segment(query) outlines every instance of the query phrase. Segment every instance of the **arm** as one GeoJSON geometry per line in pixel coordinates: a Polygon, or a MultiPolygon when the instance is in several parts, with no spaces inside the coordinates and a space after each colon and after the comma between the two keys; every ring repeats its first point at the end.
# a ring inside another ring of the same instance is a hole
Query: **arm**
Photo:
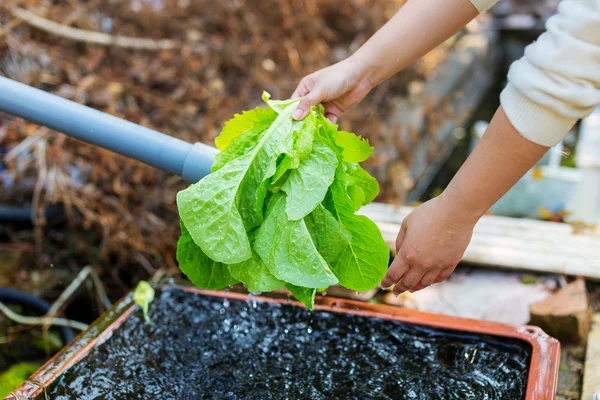
{"type": "Polygon", "coordinates": [[[509,83],[501,95],[501,105],[482,140],[441,196],[424,204],[406,218],[397,241],[398,254],[382,283],[383,288],[394,285],[394,292],[413,291],[443,280],[452,272],[462,256],[470,240],[474,224],[544,153],[547,149],[560,141],[577,120],[591,112],[596,104],[600,104],[600,2],[596,0],[562,0],[557,14],[548,20],[546,33],[526,49],[524,57],[512,65],[509,72],[509,83]]]}
{"type": "MultiPolygon", "coordinates": [[[[382,287],[393,287],[396,295],[408,289],[414,291],[447,278],[461,259],[470,240],[475,223],[509,188],[535,164],[549,147],[559,142],[578,119],[588,114],[600,100],[600,2],[596,0],[561,0],[558,14],[547,22],[548,31],[526,49],[525,56],[510,68],[508,85],[501,95],[501,107],[494,117],[484,137],[442,195],[415,209],[404,221],[397,239],[397,255],[382,282],[382,287]]],[[[344,112],[362,99],[373,86],[412,62],[448,37],[482,10],[492,5],[495,0],[471,0],[472,5],[463,0],[410,0],[390,22],[349,59],[308,76],[302,80],[293,96],[306,96],[294,117],[302,118],[310,106],[324,101],[328,117],[334,121],[344,112]]]]}
{"type": "Polygon", "coordinates": [[[414,62],[455,34],[478,15],[478,10],[467,0],[409,0],[401,9],[354,54],[355,58],[364,60],[366,76],[372,86],[376,86],[396,73],[414,62]]]}
{"type": "Polygon", "coordinates": [[[452,273],[461,259],[470,240],[475,225],[482,215],[542,157],[548,148],[525,139],[517,132],[507,118],[502,108],[499,108],[482,139],[443,193],[414,210],[403,222],[396,244],[398,252],[381,285],[384,289],[393,286],[394,293],[398,294],[408,290],[415,291],[444,280],[452,273]]]}
{"type": "Polygon", "coordinates": [[[298,105],[293,118],[303,119],[307,114],[310,107],[323,102],[326,108],[326,115],[334,122],[345,112],[364,98],[372,88],[402,69],[411,64],[432,49],[452,36],[478,15],[478,9],[467,0],[409,0],[399,11],[354,54],[346,60],[314,73],[302,79],[292,97],[306,96],[298,105]]]}

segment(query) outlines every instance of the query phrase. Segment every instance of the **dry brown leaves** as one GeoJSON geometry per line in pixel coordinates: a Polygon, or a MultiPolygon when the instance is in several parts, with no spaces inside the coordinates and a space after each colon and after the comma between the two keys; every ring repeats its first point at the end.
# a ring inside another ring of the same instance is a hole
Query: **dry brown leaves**
{"type": "MultiPolygon", "coordinates": [[[[403,1],[323,0],[214,1],[210,0],[130,0],[53,2],[46,0],[9,0],[0,7],[0,73],[9,77],[185,140],[212,143],[223,123],[235,113],[260,105],[260,93],[267,89],[276,99],[289,96],[302,76],[346,57],[357,48],[400,7],[403,1]],[[167,51],[142,51],[93,45],[60,38],[34,28],[14,18],[9,8],[15,5],[62,24],[81,29],[143,38],[176,40],[181,48],[167,51]]],[[[103,150],[86,145],[21,120],[0,116],[0,151],[13,153],[5,163],[0,179],[0,203],[33,204],[37,218],[38,248],[48,262],[71,262],[78,265],[95,264],[111,269],[115,277],[127,281],[130,273],[113,272],[123,265],[144,265],[143,275],[160,266],[176,267],[174,253],[179,232],[174,195],[185,186],[180,179],[103,150]],[[40,211],[45,205],[56,202],[66,204],[68,221],[47,227],[40,211]]],[[[408,69],[388,82],[343,119],[342,127],[367,137],[376,145],[383,121],[389,117],[394,105],[405,93],[408,82],[422,80],[444,56],[438,52],[425,62],[408,69]]],[[[376,153],[373,158],[375,165],[380,158],[376,153]]]]}

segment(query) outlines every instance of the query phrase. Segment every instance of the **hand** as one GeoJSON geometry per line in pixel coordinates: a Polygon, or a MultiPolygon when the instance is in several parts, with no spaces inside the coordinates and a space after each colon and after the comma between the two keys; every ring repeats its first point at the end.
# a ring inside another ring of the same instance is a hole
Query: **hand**
{"type": "Polygon", "coordinates": [[[397,254],[381,284],[381,288],[390,289],[393,285],[393,291],[396,296],[408,290],[413,292],[443,281],[452,273],[462,257],[470,241],[474,226],[477,220],[470,215],[457,211],[457,207],[451,207],[443,194],[414,209],[403,221],[396,243],[397,254]]]}
{"type": "Polygon", "coordinates": [[[373,87],[367,78],[368,67],[357,58],[353,56],[343,61],[313,73],[303,78],[294,92],[292,98],[304,97],[299,103],[292,116],[297,120],[301,120],[308,114],[310,107],[323,102],[325,109],[325,116],[335,124],[340,116],[363,99],[373,87]]]}

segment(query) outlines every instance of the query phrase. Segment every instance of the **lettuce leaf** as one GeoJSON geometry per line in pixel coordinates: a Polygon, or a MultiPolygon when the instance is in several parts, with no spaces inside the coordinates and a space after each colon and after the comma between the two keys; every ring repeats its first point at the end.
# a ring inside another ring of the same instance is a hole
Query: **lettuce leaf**
{"type": "Polygon", "coordinates": [[[240,136],[251,130],[256,130],[260,126],[264,131],[274,121],[277,116],[277,112],[270,108],[257,107],[257,108],[234,115],[234,118],[226,122],[220,134],[215,139],[215,146],[222,151],[226,149],[240,136]]]}
{"type": "Polygon", "coordinates": [[[250,258],[252,253],[246,231],[262,224],[264,199],[267,193],[268,179],[275,173],[277,159],[282,154],[293,155],[294,131],[300,131],[307,121],[296,121],[291,117],[294,107],[282,108],[280,103],[281,112],[268,129],[261,134],[257,142],[249,152],[229,162],[215,172],[207,176],[197,183],[178,193],[177,202],[180,216],[194,241],[208,257],[216,261],[230,264],[242,262],[250,258]]]}
{"type": "Polygon", "coordinates": [[[217,146],[222,151],[215,156],[215,160],[212,167],[212,172],[215,172],[221,168],[230,161],[245,154],[255,147],[262,133],[273,123],[278,114],[271,109],[261,108],[239,114],[232,120],[227,123],[222,132],[215,140],[217,144],[220,138],[221,147],[217,146]]]}
{"type": "Polygon", "coordinates": [[[374,148],[369,145],[368,140],[364,139],[352,133],[344,131],[338,131],[337,129],[333,131],[333,138],[337,146],[343,149],[342,154],[343,161],[355,163],[364,162],[371,154],[374,148]]]}
{"type": "Polygon", "coordinates": [[[212,260],[202,252],[202,250],[195,244],[186,228],[184,224],[180,220],[181,236],[178,242],[176,256],[179,266],[182,271],[194,285],[201,288],[214,289],[221,289],[232,285],[238,282],[230,273],[228,267],[221,263],[212,260]]]}
{"type": "Polygon", "coordinates": [[[279,289],[284,286],[284,283],[271,274],[262,260],[255,251],[251,258],[241,263],[229,265],[229,271],[232,276],[233,277],[244,284],[250,292],[267,292],[279,289]]]}
{"type": "Polygon", "coordinates": [[[376,225],[366,217],[354,214],[359,208],[375,199],[379,191],[379,184],[359,164],[369,157],[373,149],[366,140],[350,132],[341,131],[324,117],[324,109],[321,105],[311,108],[309,115],[302,121],[295,121],[291,116],[299,100],[272,100],[266,92],[262,98],[270,108],[259,108],[238,114],[226,124],[216,140],[217,147],[222,150],[216,157],[211,174],[177,194],[177,203],[181,220],[182,235],[178,243],[177,258],[181,269],[195,285],[205,288],[220,289],[240,281],[252,292],[266,292],[284,287],[309,308],[313,308],[316,291],[338,283],[352,290],[368,290],[379,284],[388,267],[389,251],[376,225]]]}
{"type": "Polygon", "coordinates": [[[345,178],[343,168],[338,167],[335,178],[325,201],[326,207],[344,229],[351,233],[351,238],[336,261],[330,265],[341,285],[352,290],[361,291],[370,290],[381,282],[387,270],[390,254],[389,250],[376,224],[367,217],[354,214],[355,208],[351,198],[347,194],[345,186],[343,182],[345,178]]]}
{"type": "Polygon", "coordinates": [[[301,287],[290,284],[287,284],[286,287],[292,294],[296,299],[303,303],[306,307],[310,309],[314,309],[314,305],[315,297],[317,289],[301,287]]]}
{"type": "Polygon", "coordinates": [[[312,151],[302,162],[297,169],[293,170],[286,181],[281,188],[287,195],[287,201],[286,212],[289,219],[294,220],[298,220],[303,218],[315,209],[323,200],[329,187],[333,181],[336,168],[338,162],[335,152],[326,145],[318,142],[314,142],[312,151]]]}
{"type": "Polygon", "coordinates": [[[343,227],[323,205],[319,204],[312,213],[305,217],[304,221],[317,249],[321,255],[329,265],[335,264],[344,250],[348,245],[352,237],[350,232],[343,227]]]}
{"type": "Polygon", "coordinates": [[[336,284],[338,280],[329,267],[327,263],[318,251],[305,223],[304,220],[289,220],[286,213],[286,197],[284,193],[280,192],[271,197],[264,222],[257,230],[254,248],[271,273],[278,279],[291,284],[311,288],[321,288],[336,284]]]}
{"type": "MultiPolygon", "coordinates": [[[[244,284],[250,292],[266,292],[276,290],[284,286],[284,282],[280,281],[276,277],[272,275],[258,254],[254,250],[252,256],[252,257],[244,262],[236,264],[229,264],[229,273],[236,279],[244,284]]],[[[252,231],[249,235],[252,245],[254,242],[255,231],[252,231]]]]}
{"type": "Polygon", "coordinates": [[[348,194],[352,200],[354,205],[354,210],[357,211],[361,207],[373,201],[379,193],[379,185],[376,179],[367,173],[360,165],[356,164],[346,163],[345,167],[347,171],[345,185],[346,185],[348,194]]]}

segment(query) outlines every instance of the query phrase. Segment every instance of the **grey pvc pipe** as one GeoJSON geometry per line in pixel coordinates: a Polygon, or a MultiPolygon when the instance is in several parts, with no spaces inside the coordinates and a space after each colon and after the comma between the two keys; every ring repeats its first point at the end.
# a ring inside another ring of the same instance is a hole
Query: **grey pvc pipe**
{"type": "Polygon", "coordinates": [[[4,77],[0,77],[0,110],[61,132],[79,140],[96,145],[155,167],[181,176],[187,181],[192,183],[196,182],[209,173],[217,149],[200,143],[192,144],[85,106],[4,77]]]}

